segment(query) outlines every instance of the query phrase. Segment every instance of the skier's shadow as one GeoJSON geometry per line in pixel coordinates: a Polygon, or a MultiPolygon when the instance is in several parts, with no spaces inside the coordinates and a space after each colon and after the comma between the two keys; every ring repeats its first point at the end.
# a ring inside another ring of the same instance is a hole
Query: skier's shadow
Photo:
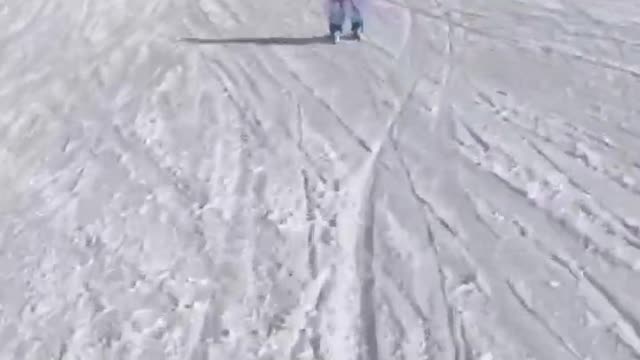
{"type": "Polygon", "coordinates": [[[296,37],[246,37],[224,38],[180,38],[179,41],[187,43],[202,45],[229,44],[243,44],[266,45],[305,46],[303,45],[320,44],[330,44],[329,37],[325,35],[326,36],[296,37]]]}

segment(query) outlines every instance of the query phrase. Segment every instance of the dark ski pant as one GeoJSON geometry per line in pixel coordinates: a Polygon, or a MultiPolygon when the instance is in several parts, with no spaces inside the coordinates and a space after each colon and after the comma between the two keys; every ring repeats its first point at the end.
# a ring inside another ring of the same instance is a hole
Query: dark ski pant
{"type": "MultiPolygon", "coordinates": [[[[333,34],[337,32],[342,32],[343,30],[343,25],[341,24],[335,24],[331,23],[330,25],[329,23],[329,30],[331,34],[333,34]]],[[[351,32],[361,31],[363,27],[363,22],[361,21],[352,21],[351,32]]]]}
{"type": "MultiPolygon", "coordinates": [[[[329,30],[332,35],[338,32],[342,32],[343,28],[343,24],[346,16],[344,6],[344,2],[340,2],[339,4],[332,4],[333,8],[331,10],[329,28],[329,30]]],[[[350,1],[348,1],[351,7],[351,32],[361,31],[363,28],[363,22],[361,14],[359,9],[350,1]]]]}

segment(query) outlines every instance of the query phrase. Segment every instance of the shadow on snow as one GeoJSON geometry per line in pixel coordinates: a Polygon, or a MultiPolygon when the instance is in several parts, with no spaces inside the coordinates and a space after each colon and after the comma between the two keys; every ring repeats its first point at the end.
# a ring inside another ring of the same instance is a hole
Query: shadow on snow
{"type": "Polygon", "coordinates": [[[213,38],[181,38],[179,41],[188,43],[204,45],[211,44],[244,44],[267,45],[276,45],[299,46],[315,44],[331,44],[330,38],[327,34],[323,36],[301,37],[247,37],[225,38],[221,38],[217,39],[213,38]]]}

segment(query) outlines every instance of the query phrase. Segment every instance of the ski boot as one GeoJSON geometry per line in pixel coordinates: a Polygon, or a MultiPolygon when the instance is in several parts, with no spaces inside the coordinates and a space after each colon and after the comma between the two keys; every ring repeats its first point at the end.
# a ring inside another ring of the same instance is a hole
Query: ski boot
{"type": "Polygon", "coordinates": [[[331,24],[330,27],[330,37],[333,43],[336,44],[341,41],[342,26],[340,25],[331,24]]]}
{"type": "Polygon", "coordinates": [[[356,21],[357,22],[352,22],[352,26],[351,29],[352,35],[355,40],[360,41],[361,39],[362,32],[363,26],[362,22],[356,21]]]}

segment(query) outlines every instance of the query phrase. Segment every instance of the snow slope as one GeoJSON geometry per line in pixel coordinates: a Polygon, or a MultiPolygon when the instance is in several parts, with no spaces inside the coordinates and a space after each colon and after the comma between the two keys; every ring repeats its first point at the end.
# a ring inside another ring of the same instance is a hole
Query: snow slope
{"type": "Polygon", "coordinates": [[[382,360],[393,359],[482,360],[639,359],[640,355],[640,2],[633,0],[374,0],[367,15],[366,42],[327,45],[321,1],[143,0],[80,1],[0,0],[0,359],[266,359],[382,360]]]}

